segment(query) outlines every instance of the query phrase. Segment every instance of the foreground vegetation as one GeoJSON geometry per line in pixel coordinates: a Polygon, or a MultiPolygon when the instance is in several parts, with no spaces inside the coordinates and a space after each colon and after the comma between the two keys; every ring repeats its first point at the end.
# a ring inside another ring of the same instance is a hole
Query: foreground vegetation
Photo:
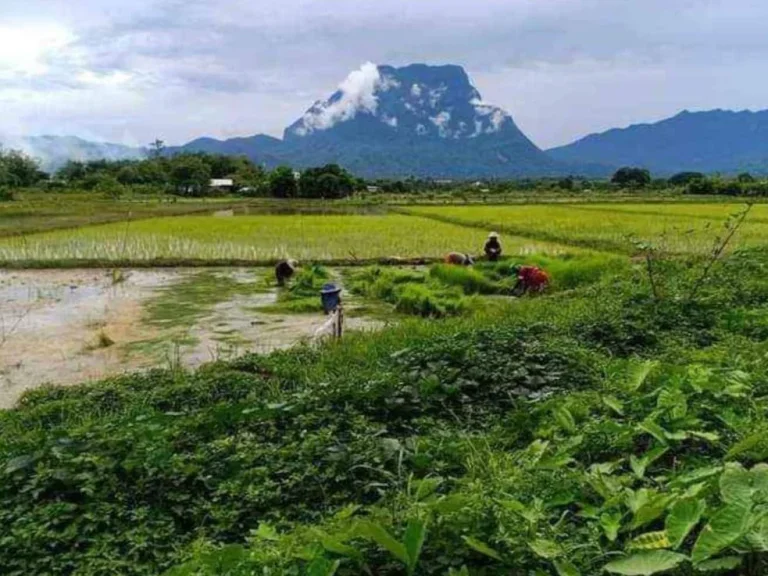
{"type": "Polygon", "coordinates": [[[598,283],[497,307],[491,314],[441,321],[413,320],[377,334],[351,335],[342,342],[210,365],[194,373],[156,371],[73,388],[48,388],[26,394],[17,409],[0,413],[0,567],[7,574],[302,574],[559,574],[687,575],[702,572],[759,575],[766,571],[768,484],[766,477],[768,286],[763,275],[768,253],[739,251],[714,268],[703,284],[701,263],[658,260],[653,289],[642,267],[607,270],[598,283]]]}

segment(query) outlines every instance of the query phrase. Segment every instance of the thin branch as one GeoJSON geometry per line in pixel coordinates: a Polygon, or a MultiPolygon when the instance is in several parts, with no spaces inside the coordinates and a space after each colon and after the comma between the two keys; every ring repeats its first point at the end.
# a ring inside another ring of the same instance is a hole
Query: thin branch
{"type": "Polygon", "coordinates": [[[744,222],[747,216],[753,207],[753,203],[749,202],[746,207],[736,218],[734,222],[730,224],[728,232],[720,242],[714,248],[711,256],[704,268],[701,275],[694,284],[688,299],[690,301],[694,299],[701,287],[708,277],[710,271],[714,265],[721,257],[725,249],[737,231],[744,222]]]}

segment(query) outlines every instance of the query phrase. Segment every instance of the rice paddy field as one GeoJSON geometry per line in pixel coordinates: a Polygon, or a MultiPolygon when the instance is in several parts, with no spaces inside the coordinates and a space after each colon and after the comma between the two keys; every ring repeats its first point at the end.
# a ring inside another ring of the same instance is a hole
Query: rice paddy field
{"type": "MultiPolygon", "coordinates": [[[[286,257],[316,261],[347,261],[397,258],[406,259],[438,257],[451,250],[478,252],[488,232],[469,226],[461,226],[420,217],[393,213],[381,215],[314,215],[310,214],[229,216],[183,216],[122,222],[4,238],[0,240],[0,263],[43,263],[56,264],[87,261],[108,262],[133,262],[192,261],[225,262],[237,261],[267,264],[286,257]]],[[[569,249],[565,246],[530,238],[507,236],[505,240],[506,253],[519,255],[537,252],[558,253],[569,249]]]]}
{"type": "MultiPolygon", "coordinates": [[[[618,253],[633,253],[636,241],[653,242],[670,253],[707,253],[722,233],[728,217],[747,208],[744,204],[580,204],[575,205],[480,206],[418,207],[408,209],[408,213],[441,221],[484,229],[495,229],[500,232],[540,240],[618,253]]],[[[755,205],[735,237],[732,246],[753,247],[765,244],[768,240],[768,205],[755,205]]]]}

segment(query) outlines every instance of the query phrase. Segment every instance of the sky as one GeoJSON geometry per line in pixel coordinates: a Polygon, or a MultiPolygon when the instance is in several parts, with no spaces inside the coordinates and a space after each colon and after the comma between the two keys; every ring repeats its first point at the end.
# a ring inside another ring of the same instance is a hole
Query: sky
{"type": "Polygon", "coordinates": [[[589,133],[664,118],[684,109],[768,109],[768,1],[757,0],[217,0],[0,0],[0,135],[60,134],[143,146],[157,137],[176,145],[204,135],[220,138],[266,133],[278,136],[316,100],[327,98],[351,72],[367,62],[397,66],[417,62],[463,65],[485,101],[505,108],[533,142],[544,148],[564,144],[589,133]]]}

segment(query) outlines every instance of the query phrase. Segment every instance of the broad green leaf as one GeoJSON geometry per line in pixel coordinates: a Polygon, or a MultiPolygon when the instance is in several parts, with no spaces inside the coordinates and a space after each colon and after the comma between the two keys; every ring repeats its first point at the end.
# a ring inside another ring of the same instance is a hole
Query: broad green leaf
{"type": "Polygon", "coordinates": [[[357,531],[360,536],[368,539],[374,542],[386,550],[393,556],[409,567],[410,558],[405,546],[393,538],[388,531],[378,524],[367,521],[358,523],[357,531]]]}
{"type": "Polygon", "coordinates": [[[667,531],[655,531],[642,534],[633,539],[629,544],[629,549],[644,550],[653,550],[664,549],[670,547],[670,541],[666,532],[667,531]]]}
{"type": "Polygon", "coordinates": [[[605,513],[601,515],[599,520],[608,540],[612,542],[616,541],[620,527],[621,527],[622,514],[618,512],[612,513],[605,513]]]}
{"type": "Polygon", "coordinates": [[[625,576],[649,576],[671,570],[688,559],[682,554],[661,550],[656,551],[642,552],[620,559],[608,563],[604,568],[605,571],[615,574],[619,574],[625,576]]]}
{"type": "Polygon", "coordinates": [[[768,464],[761,463],[754,466],[751,470],[755,492],[752,498],[761,503],[768,500],[768,464]]]}
{"type": "Polygon", "coordinates": [[[457,570],[450,567],[448,576],[470,576],[469,572],[466,566],[461,566],[463,567],[459,570],[457,570]]]}
{"type": "Polygon", "coordinates": [[[538,556],[545,559],[553,559],[563,555],[564,551],[559,544],[553,541],[545,539],[537,539],[529,543],[529,546],[534,552],[538,556]]]}
{"type": "Polygon", "coordinates": [[[684,418],[687,413],[687,401],[686,396],[681,390],[666,388],[659,393],[657,400],[657,408],[668,412],[672,419],[677,420],[684,418]]]}
{"type": "Polygon", "coordinates": [[[321,557],[316,557],[307,568],[307,576],[333,576],[337,571],[340,565],[340,561],[338,560],[332,562],[325,558],[321,557]]]}
{"type": "Polygon", "coordinates": [[[420,501],[434,493],[442,483],[442,478],[432,477],[434,478],[426,478],[418,481],[418,486],[416,492],[416,499],[420,501]]]}
{"type": "Polygon", "coordinates": [[[541,459],[536,468],[543,470],[555,470],[563,468],[573,462],[575,461],[569,454],[558,454],[549,458],[541,459]]]}
{"type": "Polygon", "coordinates": [[[717,559],[709,560],[696,565],[696,570],[703,572],[720,572],[733,570],[741,565],[743,558],[738,556],[730,556],[717,559]]]}
{"type": "Polygon", "coordinates": [[[664,432],[667,439],[672,440],[678,441],[682,441],[688,439],[688,433],[685,431],[665,431],[664,432]]]}
{"type": "Polygon", "coordinates": [[[530,444],[526,451],[531,465],[534,466],[539,462],[549,446],[549,442],[538,439],[530,444]]]}
{"type": "Polygon", "coordinates": [[[721,475],[719,484],[721,497],[726,504],[731,504],[742,507],[750,507],[752,504],[752,496],[754,491],[753,484],[753,475],[739,464],[729,463],[721,475]]]}
{"type": "Polygon", "coordinates": [[[753,525],[746,537],[748,543],[753,550],[763,552],[768,552],[768,517],[764,516],[753,525]]]}
{"type": "Polygon", "coordinates": [[[642,431],[650,435],[658,441],[663,445],[667,445],[667,432],[653,420],[647,419],[643,423],[638,424],[638,428],[642,431]]]}
{"type": "Polygon", "coordinates": [[[279,540],[279,536],[275,528],[268,524],[264,523],[260,523],[257,530],[253,531],[252,534],[257,537],[263,540],[271,541],[275,541],[279,540]]]}
{"type": "Polygon", "coordinates": [[[723,470],[722,466],[712,466],[714,467],[700,468],[674,478],[670,483],[670,488],[679,488],[687,486],[691,484],[698,483],[717,475],[723,470]]]}
{"type": "Polygon", "coordinates": [[[692,551],[692,561],[696,564],[709,559],[725,549],[744,535],[749,525],[750,515],[750,509],[736,505],[726,505],[714,515],[700,533],[692,551]]]}
{"type": "Polygon", "coordinates": [[[553,414],[558,423],[561,428],[570,433],[575,433],[577,429],[576,423],[570,411],[564,406],[559,406],[553,410],[553,414]]]}
{"type": "Polygon", "coordinates": [[[507,499],[503,500],[499,500],[498,503],[503,507],[510,511],[517,513],[522,513],[526,511],[527,507],[522,503],[517,500],[511,499],[507,499]]]}
{"type": "Polygon", "coordinates": [[[720,436],[717,434],[712,432],[698,431],[687,431],[687,434],[690,436],[702,439],[712,443],[718,442],[720,440],[720,436]]]}
{"type": "Polygon", "coordinates": [[[468,546],[478,552],[486,556],[490,557],[499,561],[503,561],[502,557],[494,550],[484,543],[471,537],[463,537],[463,539],[468,546]]]}
{"type": "Polygon", "coordinates": [[[706,502],[702,499],[688,499],[678,501],[671,509],[666,519],[666,531],[670,540],[671,547],[675,549],[679,547],[691,531],[699,522],[706,508],[706,502]]]}
{"type": "Polygon", "coordinates": [[[644,361],[644,362],[636,364],[631,367],[626,385],[626,389],[631,392],[635,392],[641,388],[649,375],[658,364],[656,361],[644,361]]]}
{"type": "Polygon", "coordinates": [[[622,403],[618,399],[613,396],[606,396],[601,399],[605,405],[610,408],[620,416],[624,416],[624,408],[622,403]]]}
{"type": "Polygon", "coordinates": [[[412,519],[408,522],[404,537],[404,544],[410,561],[408,565],[411,572],[414,570],[418,563],[419,558],[426,536],[426,522],[416,519],[412,519]]]}
{"type": "Polygon", "coordinates": [[[559,559],[553,561],[555,569],[556,569],[558,576],[581,576],[581,573],[576,566],[566,559],[559,559]]]}
{"type": "Polygon", "coordinates": [[[643,526],[653,521],[662,516],[675,496],[667,495],[656,495],[640,508],[636,511],[630,524],[630,529],[634,530],[643,526]]]}
{"type": "Polygon", "coordinates": [[[319,539],[321,544],[325,550],[343,556],[358,560],[362,560],[362,554],[356,549],[327,534],[319,533],[319,539]]]}
{"type": "Polygon", "coordinates": [[[17,471],[25,468],[31,465],[35,460],[33,456],[27,455],[23,455],[10,459],[7,463],[5,469],[5,474],[10,474],[17,471]]]}
{"type": "Polygon", "coordinates": [[[636,514],[642,507],[646,505],[655,497],[656,493],[642,487],[640,490],[634,491],[629,488],[625,488],[625,502],[627,506],[633,514],[636,514]]]}
{"type": "Polygon", "coordinates": [[[639,458],[632,455],[630,457],[630,466],[633,472],[638,479],[642,479],[645,475],[647,467],[662,456],[669,450],[665,447],[655,447],[639,458]]]}

